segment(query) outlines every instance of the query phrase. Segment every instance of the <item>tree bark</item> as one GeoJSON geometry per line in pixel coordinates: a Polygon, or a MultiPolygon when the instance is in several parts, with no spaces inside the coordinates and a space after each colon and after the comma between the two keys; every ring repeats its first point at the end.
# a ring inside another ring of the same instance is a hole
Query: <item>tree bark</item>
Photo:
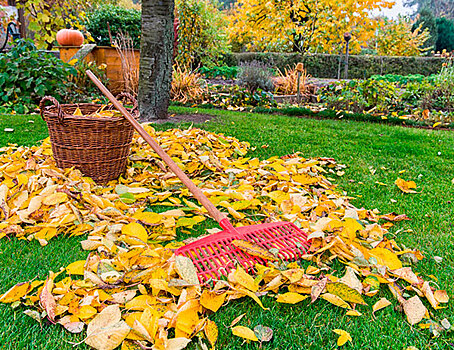
{"type": "Polygon", "coordinates": [[[138,97],[141,122],[167,118],[168,109],[170,98],[170,92],[172,77],[172,64],[174,40],[174,0],[142,0],[142,26],[141,49],[139,84],[139,92],[138,97]]]}

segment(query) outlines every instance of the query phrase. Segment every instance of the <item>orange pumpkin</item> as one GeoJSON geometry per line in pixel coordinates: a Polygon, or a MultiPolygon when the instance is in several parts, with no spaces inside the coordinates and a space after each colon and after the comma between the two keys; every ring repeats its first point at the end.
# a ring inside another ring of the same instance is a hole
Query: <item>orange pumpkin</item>
{"type": "Polygon", "coordinates": [[[61,46],[80,46],[82,45],[84,41],[84,37],[82,33],[80,31],[71,29],[63,29],[59,30],[56,36],[57,43],[61,46]]]}

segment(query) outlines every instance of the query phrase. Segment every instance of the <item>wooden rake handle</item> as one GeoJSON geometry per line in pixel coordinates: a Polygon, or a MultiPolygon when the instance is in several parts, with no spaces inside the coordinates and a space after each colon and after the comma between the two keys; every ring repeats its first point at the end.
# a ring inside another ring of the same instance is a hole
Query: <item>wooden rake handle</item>
{"type": "Polygon", "coordinates": [[[93,82],[110,101],[133,126],[140,135],[162,159],[189,190],[193,195],[206,209],[213,219],[214,219],[219,223],[227,221],[225,217],[202,192],[188,177],[177,165],[170,157],[158,144],[144,129],[115,97],[111,93],[93,73],[89,69],[85,72],[93,82]]]}

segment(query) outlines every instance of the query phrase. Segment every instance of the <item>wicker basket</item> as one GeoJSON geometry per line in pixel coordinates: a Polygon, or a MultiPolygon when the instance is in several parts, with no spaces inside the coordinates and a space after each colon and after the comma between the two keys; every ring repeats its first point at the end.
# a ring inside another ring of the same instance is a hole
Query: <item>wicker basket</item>
{"type": "MultiPolygon", "coordinates": [[[[41,100],[40,105],[41,116],[47,124],[54,157],[59,168],[77,167],[85,175],[91,177],[96,183],[104,183],[117,178],[124,172],[129,154],[134,128],[124,117],[94,117],[86,116],[99,110],[101,106],[97,104],[86,103],[76,104],[60,104],[55,98],[47,96],[41,100]],[[75,108],[79,108],[84,116],[74,116],[75,108]],[[46,101],[52,101],[53,105],[45,106],[46,101]]],[[[137,118],[137,102],[131,95],[123,93],[118,96],[128,98],[134,105],[130,112],[137,118]]]]}

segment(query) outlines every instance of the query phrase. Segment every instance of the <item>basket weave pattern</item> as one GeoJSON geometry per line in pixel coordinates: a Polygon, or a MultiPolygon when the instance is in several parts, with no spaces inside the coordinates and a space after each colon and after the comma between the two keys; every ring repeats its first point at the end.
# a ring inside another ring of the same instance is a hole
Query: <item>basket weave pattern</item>
{"type": "MultiPolygon", "coordinates": [[[[101,106],[97,104],[86,103],[76,104],[61,104],[52,97],[45,96],[40,103],[41,116],[47,124],[54,158],[59,168],[67,168],[74,167],[78,169],[85,175],[91,177],[96,183],[104,183],[116,179],[124,172],[129,154],[134,130],[131,124],[124,117],[90,117],[89,115],[99,110],[101,106]],[[74,113],[78,107],[84,116],[75,116],[74,113]],[[53,105],[45,106],[46,101],[51,101],[53,105]]],[[[127,94],[120,94],[129,99],[135,104],[131,111],[136,118],[137,103],[134,98],[127,94]]]]}

